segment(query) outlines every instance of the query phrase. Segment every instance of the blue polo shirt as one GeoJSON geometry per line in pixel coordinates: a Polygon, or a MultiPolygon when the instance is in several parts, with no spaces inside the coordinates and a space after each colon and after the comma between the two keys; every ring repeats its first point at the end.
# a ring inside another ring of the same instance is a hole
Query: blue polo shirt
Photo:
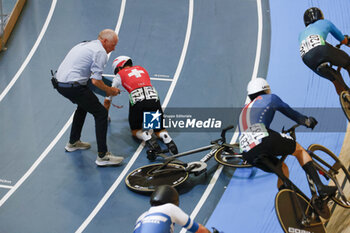
{"type": "Polygon", "coordinates": [[[65,83],[74,82],[78,82],[82,84],[86,84],[90,78],[98,80],[102,80],[102,76],[103,70],[107,62],[108,58],[107,53],[102,44],[99,40],[94,40],[92,41],[84,42],[80,43],[72,48],[66,56],[63,61],[60,65],[57,71],[56,77],[59,82],[65,83]]]}

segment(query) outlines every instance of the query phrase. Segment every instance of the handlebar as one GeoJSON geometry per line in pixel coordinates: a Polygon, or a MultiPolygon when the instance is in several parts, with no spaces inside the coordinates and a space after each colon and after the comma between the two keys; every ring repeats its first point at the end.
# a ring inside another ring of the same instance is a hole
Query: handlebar
{"type": "Polygon", "coordinates": [[[221,141],[224,143],[226,143],[226,131],[227,131],[234,128],[234,127],[235,126],[231,125],[227,127],[222,130],[221,137],[221,141]]]}
{"type": "Polygon", "coordinates": [[[210,144],[215,144],[220,142],[225,143],[226,143],[226,131],[227,131],[234,128],[234,126],[233,125],[229,125],[229,126],[223,129],[222,130],[221,134],[221,138],[210,142],[212,143],[210,144]]]}
{"type": "Polygon", "coordinates": [[[296,124],[294,125],[290,128],[286,130],[285,130],[283,125],[282,132],[282,133],[286,134],[287,132],[295,141],[296,139],[295,131],[297,127],[301,126],[300,124],[296,124]]]}

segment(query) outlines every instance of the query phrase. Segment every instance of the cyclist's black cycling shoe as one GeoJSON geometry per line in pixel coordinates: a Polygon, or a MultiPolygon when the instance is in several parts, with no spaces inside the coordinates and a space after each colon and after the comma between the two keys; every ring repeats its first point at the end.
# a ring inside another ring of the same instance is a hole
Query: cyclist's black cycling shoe
{"type": "Polygon", "coordinates": [[[178,154],[178,150],[176,145],[172,139],[169,143],[166,143],[166,147],[167,146],[169,150],[173,155],[178,154]]]}
{"type": "Polygon", "coordinates": [[[327,201],[322,200],[322,198],[318,197],[310,199],[312,204],[313,202],[313,206],[315,210],[318,215],[325,219],[329,219],[331,214],[327,201]]]}
{"type": "Polygon", "coordinates": [[[148,148],[154,152],[155,153],[159,153],[161,152],[161,148],[156,140],[157,139],[152,138],[150,139],[145,142],[148,148]]]}
{"type": "Polygon", "coordinates": [[[156,160],[157,156],[155,152],[153,150],[149,149],[146,151],[147,155],[147,159],[148,159],[152,162],[156,160]]]}
{"type": "Polygon", "coordinates": [[[328,186],[324,185],[324,186],[318,189],[318,192],[321,197],[329,196],[333,196],[337,190],[338,190],[336,186],[328,186]]]}

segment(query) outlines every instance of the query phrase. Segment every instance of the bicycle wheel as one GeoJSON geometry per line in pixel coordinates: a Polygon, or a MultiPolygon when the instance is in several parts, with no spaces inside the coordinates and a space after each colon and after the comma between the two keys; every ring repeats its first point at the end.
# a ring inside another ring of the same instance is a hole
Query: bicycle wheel
{"type": "Polygon", "coordinates": [[[183,183],[188,177],[188,172],[185,171],[185,167],[181,165],[177,164],[168,164],[164,167],[164,163],[159,163],[157,164],[153,164],[140,167],[129,173],[125,179],[125,184],[126,182],[127,187],[133,191],[141,193],[150,193],[154,191],[157,186],[162,185],[170,185],[174,187],[179,185],[183,183]]]}
{"type": "Polygon", "coordinates": [[[327,148],[321,145],[317,144],[313,144],[309,146],[308,150],[312,152],[310,154],[313,159],[314,163],[317,162],[318,166],[320,166],[326,170],[326,174],[323,174],[323,171],[320,171],[321,174],[330,177],[330,185],[334,185],[338,187],[338,191],[335,196],[332,197],[332,200],[339,205],[345,208],[350,208],[350,195],[348,192],[347,195],[344,191],[345,188],[349,188],[350,184],[350,174],[348,170],[342,163],[336,155],[327,148]],[[331,163],[328,163],[323,160],[331,160],[331,163]]]}
{"type": "Polygon", "coordinates": [[[342,93],[341,91],[340,97],[339,95],[341,105],[344,113],[348,120],[350,121],[350,101],[349,103],[348,99],[350,96],[349,92],[347,91],[343,91],[342,93]]]}
{"type": "Polygon", "coordinates": [[[324,225],[320,218],[314,214],[311,214],[314,212],[310,202],[301,195],[289,189],[283,189],[277,193],[275,200],[275,206],[276,214],[283,230],[287,233],[294,232],[307,232],[322,233],[326,232],[324,225]],[[307,216],[307,220],[303,219],[304,215],[307,216]]]}
{"type": "Polygon", "coordinates": [[[243,168],[252,167],[252,165],[251,165],[245,161],[240,153],[239,146],[238,144],[232,144],[229,146],[222,146],[216,151],[214,156],[216,161],[221,164],[225,166],[233,167],[238,168],[243,168]]]}

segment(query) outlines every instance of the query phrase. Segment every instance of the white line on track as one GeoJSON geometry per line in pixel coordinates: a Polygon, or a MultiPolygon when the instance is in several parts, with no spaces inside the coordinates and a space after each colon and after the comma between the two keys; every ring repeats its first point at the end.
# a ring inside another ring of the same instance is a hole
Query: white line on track
{"type": "Polygon", "coordinates": [[[12,186],[4,185],[0,185],[0,188],[12,189],[14,187],[12,186]]]}
{"type": "MultiPolygon", "coordinates": [[[[129,162],[123,170],[121,174],[118,178],[113,184],[95,208],[88,217],[77,230],[76,233],[82,233],[88,225],[97,214],[112,194],[123,180],[125,176],[133,164],[136,160],[145,145],[142,142],[132,157],[129,162]]],[[[192,28],[193,10],[193,0],[189,0],[189,13],[187,29],[183,48],[177,68],[174,76],[173,81],[168,91],[162,106],[163,109],[165,109],[171,97],[176,84],[182,69],[186,54],[190,38],[192,28]]]]}
{"type": "MultiPolygon", "coordinates": [[[[260,61],[261,51],[262,38],[263,24],[261,1],[262,0],[257,0],[258,25],[257,45],[256,52],[256,56],[255,60],[254,67],[251,79],[255,79],[257,76],[260,61]]],[[[221,164],[217,169],[212,178],[209,184],[195,208],[192,212],[190,217],[194,220],[197,215],[214,187],[216,182],[222,171],[223,167],[221,164]]],[[[230,143],[235,143],[238,137],[238,129],[236,126],[236,129],[230,143]]],[[[179,232],[181,233],[185,233],[187,229],[181,228],[183,229],[179,232]]],[[[248,97],[247,97],[246,102],[247,104],[248,98],[248,97]]]]}
{"type": "Polygon", "coordinates": [[[48,15],[40,33],[35,43],[30,52],[23,63],[22,64],[20,68],[7,86],[4,90],[0,95],[0,103],[6,95],[11,89],[12,87],[18,79],[27,65],[30,61],[32,57],[36,51],[45,33],[50,22],[56,6],[57,0],[53,0],[48,15]]]}
{"type": "Polygon", "coordinates": [[[172,82],[173,80],[174,79],[166,78],[158,78],[150,77],[151,80],[162,81],[168,81],[172,82]]]}

